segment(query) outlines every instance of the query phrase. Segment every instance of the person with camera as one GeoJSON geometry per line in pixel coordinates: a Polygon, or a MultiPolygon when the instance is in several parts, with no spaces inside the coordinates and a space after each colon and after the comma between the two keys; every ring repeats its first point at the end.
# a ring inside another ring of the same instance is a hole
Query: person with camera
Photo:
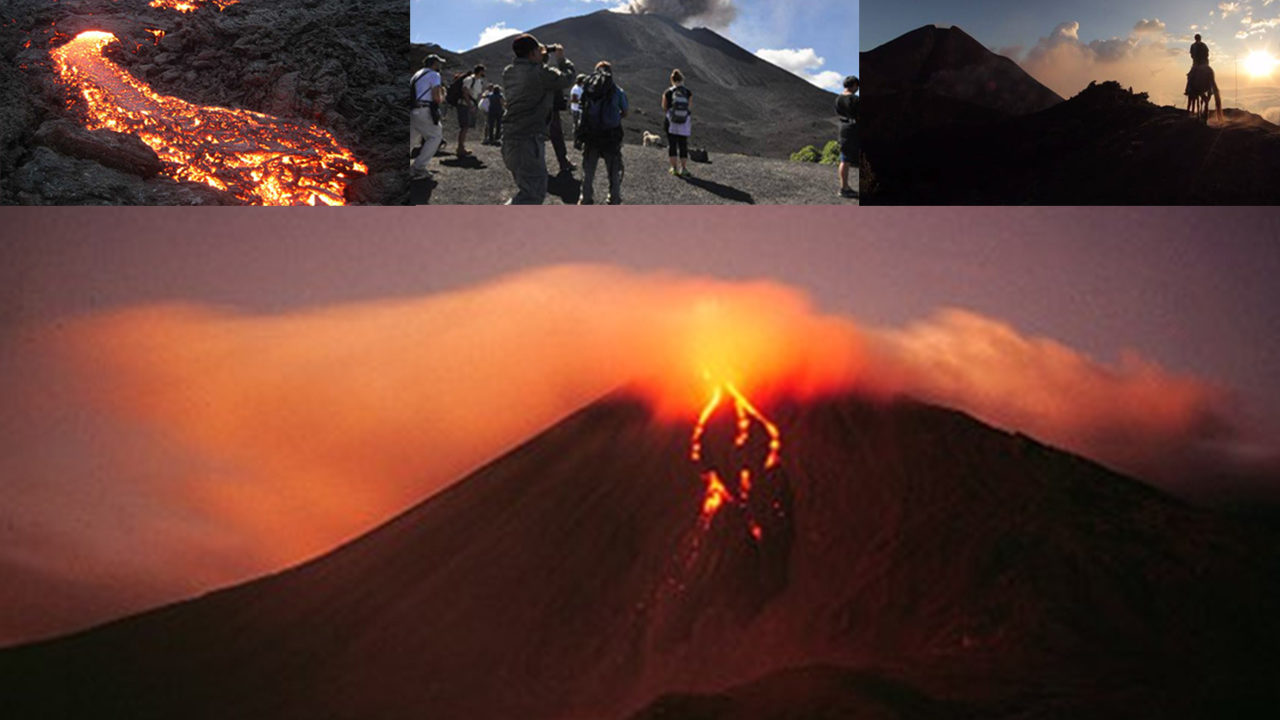
{"type": "Polygon", "coordinates": [[[415,74],[411,81],[413,104],[410,117],[410,152],[420,145],[419,153],[411,159],[411,179],[429,178],[428,164],[435,155],[443,139],[441,105],[444,101],[445,92],[440,71],[446,59],[431,53],[425,58],[422,69],[415,74]]]}
{"type": "Polygon", "coordinates": [[[504,163],[510,171],[517,186],[517,192],[506,204],[543,204],[547,193],[546,143],[549,132],[548,119],[553,111],[555,96],[572,86],[576,75],[572,63],[567,60],[562,45],[543,46],[532,34],[523,34],[513,39],[512,48],[516,59],[504,69],[502,86],[505,90],[506,107],[503,119],[502,151],[504,163]]]}

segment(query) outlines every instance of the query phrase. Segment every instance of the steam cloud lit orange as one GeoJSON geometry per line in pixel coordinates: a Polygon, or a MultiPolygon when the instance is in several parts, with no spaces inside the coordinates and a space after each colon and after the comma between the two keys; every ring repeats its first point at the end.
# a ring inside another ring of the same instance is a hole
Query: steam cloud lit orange
{"type": "Polygon", "coordinates": [[[228,192],[246,203],[272,205],[345,205],[343,188],[368,168],[326,131],[251,111],[198,105],[157,93],[104,55],[104,48],[117,39],[112,33],[87,30],[49,53],[63,82],[78,90],[86,105],[85,127],[135,134],[164,161],[164,173],[176,180],[199,182],[228,192]]]}
{"type": "MultiPolygon", "coordinates": [[[[806,397],[856,388],[869,393],[902,392],[965,409],[985,420],[1126,468],[1175,475],[1183,458],[1169,450],[1223,440],[1231,414],[1220,391],[1200,381],[1170,374],[1133,356],[1112,367],[1050,340],[1026,337],[1000,321],[954,310],[902,330],[861,328],[849,319],[821,313],[799,290],[768,282],[725,282],[666,273],[641,274],[602,266],[562,266],[523,272],[481,286],[415,299],[396,299],[267,315],[188,305],[157,305],[101,314],[66,324],[21,347],[49,377],[12,406],[35,437],[59,437],[58,458],[78,456],[66,443],[68,423],[109,439],[128,432],[126,449],[107,455],[90,442],[83,461],[109,495],[85,495],[82,476],[49,474],[5,504],[32,537],[61,538],[65,548],[22,563],[109,568],[122,588],[146,577],[169,589],[147,599],[155,603],[191,591],[192,568],[201,568],[200,587],[209,588],[279,568],[335,546],[443,487],[575,409],[637,377],[660,420],[694,424],[717,383],[751,401],[737,411],[781,453],[787,428],[773,428],[760,410],[783,396],[806,397]]],[[[710,481],[702,510],[714,511],[738,490],[762,480],[740,474],[710,481]]],[[[30,550],[0,547],[0,562],[30,550]]]]}

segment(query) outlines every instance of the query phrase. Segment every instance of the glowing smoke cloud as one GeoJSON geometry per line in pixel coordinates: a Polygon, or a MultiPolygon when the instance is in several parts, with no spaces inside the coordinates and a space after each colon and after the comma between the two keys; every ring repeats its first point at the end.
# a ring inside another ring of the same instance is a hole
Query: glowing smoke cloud
{"type": "Polygon", "coordinates": [[[736,19],[737,10],[732,0],[630,0],[626,7],[632,14],[655,14],[669,17],[683,24],[697,23],[716,28],[725,28],[736,19]]]}

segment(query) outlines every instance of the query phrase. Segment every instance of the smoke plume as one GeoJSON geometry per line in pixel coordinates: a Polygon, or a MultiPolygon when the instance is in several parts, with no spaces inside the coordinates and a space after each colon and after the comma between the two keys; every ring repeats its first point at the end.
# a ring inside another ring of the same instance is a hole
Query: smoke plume
{"type": "Polygon", "coordinates": [[[656,14],[666,16],[686,25],[703,25],[716,29],[726,28],[736,18],[737,10],[733,0],[630,0],[627,6],[630,13],[637,14],[656,14]]]}

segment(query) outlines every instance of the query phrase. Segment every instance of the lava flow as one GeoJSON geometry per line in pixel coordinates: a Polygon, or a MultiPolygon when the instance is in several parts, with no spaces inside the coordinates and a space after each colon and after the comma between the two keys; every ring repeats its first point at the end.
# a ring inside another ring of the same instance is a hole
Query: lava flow
{"type": "Polygon", "coordinates": [[[345,205],[343,190],[356,176],[367,172],[367,167],[325,130],[251,111],[199,105],[158,93],[104,56],[104,48],[117,38],[109,32],[87,31],[49,53],[62,80],[79,91],[86,104],[85,127],[134,134],[155,151],[164,164],[164,174],[176,180],[199,182],[228,192],[246,203],[268,205],[345,205]]]}
{"type": "Polygon", "coordinates": [[[237,4],[240,0],[153,0],[148,4],[152,7],[168,9],[186,13],[191,13],[196,11],[199,7],[210,5],[214,6],[220,11],[231,5],[237,4]]]}
{"type": "MultiPolygon", "coordinates": [[[[780,462],[781,436],[777,426],[766,417],[731,383],[725,382],[715,387],[712,396],[700,413],[691,438],[690,459],[697,464],[704,461],[704,439],[709,421],[727,397],[732,399],[736,416],[736,432],[733,442],[734,449],[742,450],[748,445],[753,424],[757,424],[764,429],[768,440],[768,451],[763,463],[762,473],[775,469],[780,462]]],[[[723,469],[707,468],[701,474],[705,487],[700,519],[703,529],[709,527],[716,514],[727,504],[737,504],[746,515],[750,533],[757,542],[763,538],[763,528],[749,502],[753,485],[753,469],[745,464],[737,470],[736,489],[727,484],[721,473],[723,469]]]]}

